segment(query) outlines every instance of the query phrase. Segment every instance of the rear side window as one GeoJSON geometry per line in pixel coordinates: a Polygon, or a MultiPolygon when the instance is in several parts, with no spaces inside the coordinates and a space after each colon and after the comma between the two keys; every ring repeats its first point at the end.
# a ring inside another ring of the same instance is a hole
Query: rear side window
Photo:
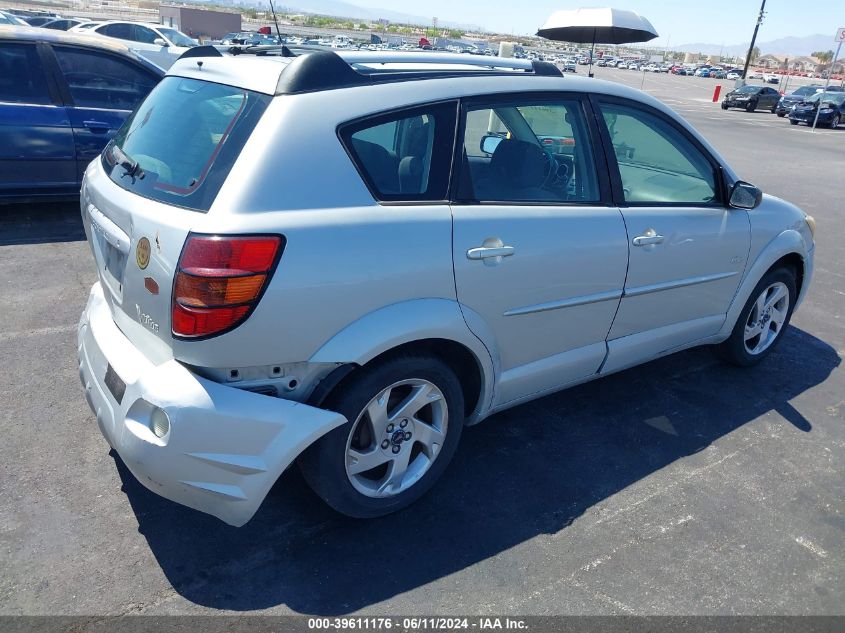
{"type": "Polygon", "coordinates": [[[0,48],[0,102],[36,104],[47,104],[51,103],[43,70],[35,46],[27,44],[17,44],[1,43],[0,48]]]}
{"type": "Polygon", "coordinates": [[[410,201],[445,200],[447,196],[457,112],[457,102],[447,102],[380,116],[345,126],[340,131],[341,139],[362,177],[375,197],[382,201],[410,201]]]}
{"type": "Polygon", "coordinates": [[[166,77],[124,124],[103,152],[103,165],[113,181],[121,187],[148,198],[198,211],[208,210],[245,143],[270,101],[270,96],[234,87],[179,77],[166,77]]]}
{"type": "Polygon", "coordinates": [[[98,32],[111,37],[122,39],[131,40],[133,36],[133,32],[132,25],[123,23],[112,24],[106,25],[97,29],[98,32]]]}
{"type": "Polygon", "coordinates": [[[53,46],[61,70],[67,82],[75,106],[123,110],[133,110],[158,82],[157,77],[128,61],[112,55],[89,50],[58,46],[53,46]]]}

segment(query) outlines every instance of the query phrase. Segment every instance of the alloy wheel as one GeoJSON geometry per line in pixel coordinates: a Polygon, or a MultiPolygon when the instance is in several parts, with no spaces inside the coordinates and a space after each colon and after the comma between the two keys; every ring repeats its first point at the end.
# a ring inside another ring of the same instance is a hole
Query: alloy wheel
{"type": "Polygon", "coordinates": [[[788,314],[790,300],[788,287],[783,282],[776,282],[769,286],[760,294],[749,313],[745,326],[744,335],[744,343],[746,351],[752,355],[758,355],[770,347],[779,336],[788,314]]]}
{"type": "Polygon", "coordinates": [[[353,487],[363,495],[381,498],[395,496],[407,490],[423,477],[437,458],[445,440],[448,427],[448,408],[446,400],[440,389],[430,381],[415,378],[394,383],[373,397],[358,417],[347,438],[345,458],[346,474],[353,487]]]}

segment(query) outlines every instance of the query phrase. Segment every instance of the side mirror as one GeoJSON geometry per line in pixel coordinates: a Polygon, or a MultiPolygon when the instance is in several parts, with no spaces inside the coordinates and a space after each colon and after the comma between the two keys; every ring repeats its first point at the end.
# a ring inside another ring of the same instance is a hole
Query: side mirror
{"type": "Polygon", "coordinates": [[[493,154],[495,150],[503,139],[503,137],[498,135],[489,135],[489,134],[482,137],[480,144],[480,148],[482,152],[489,154],[493,154]]]}
{"type": "Polygon", "coordinates": [[[757,207],[762,202],[762,191],[758,188],[751,184],[743,181],[737,181],[732,187],[729,203],[731,207],[750,210],[757,207]]]}
{"type": "Polygon", "coordinates": [[[153,43],[155,45],[162,47],[168,47],[169,45],[164,39],[160,38],[156,38],[153,43]]]}

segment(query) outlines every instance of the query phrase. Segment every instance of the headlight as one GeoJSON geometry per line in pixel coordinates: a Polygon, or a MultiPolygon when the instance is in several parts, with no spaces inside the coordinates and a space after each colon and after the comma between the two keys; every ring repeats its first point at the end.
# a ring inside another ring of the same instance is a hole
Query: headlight
{"type": "Polygon", "coordinates": [[[805,221],[810,231],[813,238],[815,233],[816,227],[816,222],[813,216],[805,214],[805,221]]]}

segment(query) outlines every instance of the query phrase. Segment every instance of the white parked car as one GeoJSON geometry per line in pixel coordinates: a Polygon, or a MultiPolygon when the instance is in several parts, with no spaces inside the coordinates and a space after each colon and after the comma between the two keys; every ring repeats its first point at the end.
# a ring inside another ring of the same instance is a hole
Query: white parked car
{"type": "Polygon", "coordinates": [[[730,80],[734,80],[742,78],[741,77],[741,73],[739,72],[734,71],[727,73],[726,79],[730,80]]]}
{"type": "Polygon", "coordinates": [[[250,519],[282,472],[297,461],[309,484],[332,508],[355,517],[376,517],[405,507],[432,487],[452,457],[464,428],[512,406],[693,346],[711,345],[736,365],[755,365],[775,348],[812,281],[815,222],[801,210],[744,182],[695,129],[657,99],[617,83],[567,76],[549,63],[448,54],[307,51],[295,57],[224,54],[204,46],[184,54],[84,174],[81,215],[99,275],[78,326],[78,359],[84,390],[102,433],[140,483],[161,495],[240,526],[250,519]]]}
{"type": "Polygon", "coordinates": [[[131,49],[163,68],[167,68],[183,53],[190,48],[198,45],[197,41],[185,35],[176,29],[159,24],[122,21],[108,21],[91,28],[87,32],[114,38],[120,40],[131,49]]]}
{"type": "Polygon", "coordinates": [[[750,71],[747,75],[748,80],[749,79],[763,79],[764,77],[763,73],[759,71],[750,71]]]}

